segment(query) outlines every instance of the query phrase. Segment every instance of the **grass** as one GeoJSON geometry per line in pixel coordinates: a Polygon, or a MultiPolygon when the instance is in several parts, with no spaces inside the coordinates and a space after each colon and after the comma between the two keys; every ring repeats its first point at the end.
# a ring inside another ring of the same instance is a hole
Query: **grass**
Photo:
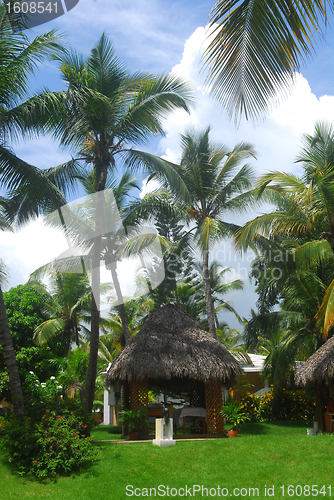
{"type": "MultiPolygon", "coordinates": [[[[135,488],[140,488],[137,493],[146,492],[141,488],[157,488],[163,484],[166,498],[216,498],[210,495],[209,489],[215,487],[218,498],[218,488],[228,488],[228,496],[232,496],[233,488],[239,488],[239,497],[253,498],[253,491],[248,488],[258,488],[259,494],[256,498],[269,499],[269,493],[274,493],[274,498],[306,498],[307,495],[288,494],[288,485],[318,485],[319,490],[324,484],[326,495],[313,495],[314,498],[330,498],[328,486],[332,486],[334,498],[333,462],[333,452],[334,436],[327,434],[315,436],[306,436],[306,424],[288,422],[244,424],[239,438],[188,442],[179,442],[174,446],[166,448],[155,447],[149,442],[134,444],[116,444],[112,442],[95,442],[100,460],[91,468],[68,477],[61,477],[56,481],[43,484],[32,479],[22,478],[14,474],[6,463],[0,462],[0,499],[11,499],[96,500],[122,500],[132,497],[126,495],[126,486],[131,485],[135,488]],[[208,489],[208,497],[204,489],[204,497],[200,492],[193,496],[184,497],[174,494],[177,490],[170,490],[167,496],[167,486],[178,489],[187,486],[191,488],[195,485],[202,485],[208,489]],[[283,497],[281,486],[286,487],[283,497]],[[267,490],[274,485],[275,490],[267,490]]],[[[102,427],[93,431],[94,440],[118,439],[119,435],[111,434],[102,427]]],[[[164,498],[158,495],[154,498],[164,498]]]]}

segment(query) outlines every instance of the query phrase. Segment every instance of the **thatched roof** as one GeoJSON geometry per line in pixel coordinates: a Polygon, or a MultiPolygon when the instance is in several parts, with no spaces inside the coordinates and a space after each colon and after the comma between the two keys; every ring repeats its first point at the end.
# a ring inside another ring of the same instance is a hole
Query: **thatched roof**
{"type": "Polygon", "coordinates": [[[326,341],[324,345],[319,348],[313,355],[298,368],[295,375],[295,381],[297,385],[304,386],[309,384],[313,384],[318,381],[328,381],[334,377],[334,336],[332,338],[326,341]]]}
{"type": "Polygon", "coordinates": [[[176,377],[193,379],[205,382],[211,379],[218,379],[230,384],[234,384],[241,374],[241,369],[238,363],[222,344],[212,338],[207,332],[203,331],[198,323],[187,313],[176,306],[170,304],[163,307],[147,318],[140,331],[122,351],[109,368],[105,381],[107,386],[117,380],[128,380],[147,377],[151,379],[162,380],[169,380],[176,377]]]}

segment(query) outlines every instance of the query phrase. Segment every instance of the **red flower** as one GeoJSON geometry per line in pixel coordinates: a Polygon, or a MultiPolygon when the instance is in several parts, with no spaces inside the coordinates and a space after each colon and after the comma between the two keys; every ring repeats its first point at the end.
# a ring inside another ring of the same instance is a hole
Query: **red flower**
{"type": "Polygon", "coordinates": [[[38,464],[38,462],[36,461],[33,463],[38,464]]]}

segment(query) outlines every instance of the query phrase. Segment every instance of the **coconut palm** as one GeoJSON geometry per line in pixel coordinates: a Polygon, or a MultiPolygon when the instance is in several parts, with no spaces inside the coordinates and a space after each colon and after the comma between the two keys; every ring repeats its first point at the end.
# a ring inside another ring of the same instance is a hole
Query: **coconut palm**
{"type": "Polygon", "coordinates": [[[85,331],[85,337],[89,336],[89,331],[84,323],[88,323],[90,319],[90,312],[91,290],[89,282],[89,278],[87,274],[70,273],[62,274],[59,273],[52,276],[50,293],[42,284],[31,284],[45,295],[45,303],[44,307],[49,319],[42,323],[35,329],[33,339],[36,345],[41,345],[47,342],[56,336],[60,336],[64,349],[64,357],[67,357],[72,341],[79,347],[81,338],[80,331],[85,331]]]}
{"type": "MultiPolygon", "coordinates": [[[[266,174],[259,180],[259,194],[276,204],[277,210],[262,215],[245,224],[238,232],[236,236],[237,247],[244,249],[253,244],[262,249],[271,245],[277,252],[281,252],[282,260],[286,260],[287,253],[282,252],[282,247],[276,244],[277,238],[285,238],[288,234],[290,244],[295,247],[292,256],[297,266],[302,267],[307,265],[312,267],[324,263],[333,262],[334,253],[334,198],[333,194],[334,178],[334,131],[331,125],[325,124],[316,124],[314,136],[305,136],[304,147],[297,161],[302,163],[304,167],[304,176],[300,178],[290,174],[275,172],[266,174]]],[[[316,318],[325,338],[334,320],[334,281],[330,281],[318,309],[316,318]]]]}
{"type": "MultiPolygon", "coordinates": [[[[238,170],[240,163],[246,159],[255,156],[254,147],[247,143],[237,144],[232,150],[228,150],[224,145],[216,145],[209,140],[210,127],[204,131],[199,133],[190,132],[182,136],[182,152],[180,165],[162,161],[157,166],[159,172],[155,174],[168,188],[172,194],[175,212],[182,213],[183,219],[191,228],[198,249],[202,256],[202,268],[204,284],[206,308],[210,334],[216,339],[215,317],[209,273],[209,251],[221,239],[231,235],[237,230],[238,226],[224,219],[227,215],[242,212],[254,202],[252,191],[247,191],[251,186],[253,175],[252,169],[246,164],[238,170]]],[[[141,159],[145,164],[151,162],[149,156],[142,154],[141,159]]]]}
{"type": "MultiPolygon", "coordinates": [[[[223,268],[216,260],[210,263],[208,270],[214,310],[216,327],[218,330],[220,327],[219,325],[218,312],[230,312],[234,314],[241,323],[242,321],[239,315],[231,304],[223,299],[222,296],[232,291],[239,291],[243,289],[243,282],[239,279],[233,280],[232,282],[226,283],[226,274],[231,271],[231,268],[223,268]]],[[[196,262],[194,265],[194,269],[199,279],[195,281],[197,291],[205,296],[204,289],[203,270],[200,263],[196,262]]]]}
{"type": "Polygon", "coordinates": [[[333,2],[322,0],[309,1],[305,0],[280,1],[252,0],[218,0],[211,11],[210,20],[210,27],[208,31],[209,43],[205,53],[205,62],[209,70],[209,80],[213,85],[214,94],[226,107],[229,113],[238,117],[243,114],[248,118],[257,118],[262,112],[267,112],[283,93],[287,93],[293,81],[295,72],[298,71],[305,57],[313,53],[318,37],[322,35],[322,28],[328,20],[327,15],[327,4],[333,9],[333,2]]]}
{"type": "MultiPolygon", "coordinates": [[[[31,41],[23,32],[14,31],[8,21],[5,4],[1,3],[0,8],[0,62],[1,66],[0,85],[0,186],[8,191],[24,186],[26,189],[33,184],[36,192],[43,193],[43,206],[47,205],[56,199],[63,199],[62,195],[38,169],[17,157],[9,147],[10,140],[26,133],[27,129],[24,123],[24,119],[27,115],[27,111],[20,108],[19,101],[25,97],[28,87],[28,76],[33,73],[38,63],[42,61],[47,55],[60,50],[59,40],[54,31],[38,36],[31,41]]],[[[0,339],[9,375],[14,407],[17,412],[21,409],[22,393],[19,375],[2,295],[2,290],[0,286],[0,339]]],[[[6,228],[7,212],[1,212],[0,219],[0,229],[6,228]]],[[[8,203],[2,197],[1,202],[2,207],[8,203]]]]}
{"type": "MultiPolygon", "coordinates": [[[[150,135],[162,132],[161,120],[169,110],[179,107],[188,110],[189,90],[181,81],[171,75],[156,77],[140,73],[129,74],[115,54],[112,45],[104,33],[97,45],[92,50],[90,56],[86,59],[75,53],[66,54],[59,57],[62,75],[68,86],[67,90],[60,92],[50,92],[32,99],[25,109],[29,109],[31,126],[36,130],[44,128],[52,133],[59,141],[62,146],[69,146],[76,155],[94,168],[95,191],[100,192],[104,190],[108,171],[115,169],[116,160],[122,162],[127,155],[131,144],[137,144],[147,139],[150,135]]],[[[94,293],[92,303],[91,345],[85,396],[88,409],[92,407],[97,366],[99,327],[99,294],[94,293]]],[[[96,218],[95,235],[92,254],[92,290],[98,290],[100,281],[101,235],[103,234],[102,221],[96,218]]],[[[96,196],[96,213],[101,213],[102,196],[96,196]]]]}

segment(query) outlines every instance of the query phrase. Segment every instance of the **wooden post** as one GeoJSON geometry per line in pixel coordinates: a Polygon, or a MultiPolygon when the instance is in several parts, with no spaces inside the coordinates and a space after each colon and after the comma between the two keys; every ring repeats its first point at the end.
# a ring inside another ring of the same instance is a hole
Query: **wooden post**
{"type": "MultiPolygon", "coordinates": [[[[132,379],[129,384],[130,400],[130,410],[137,410],[142,407],[146,407],[146,412],[148,412],[148,378],[146,377],[143,379],[132,379]]],[[[146,425],[139,429],[140,434],[148,434],[148,426],[146,425]]]]}
{"type": "Polygon", "coordinates": [[[207,417],[207,434],[219,434],[223,432],[223,420],[222,416],[220,412],[222,408],[222,400],[221,383],[219,379],[211,379],[205,386],[206,413],[207,417]]]}

